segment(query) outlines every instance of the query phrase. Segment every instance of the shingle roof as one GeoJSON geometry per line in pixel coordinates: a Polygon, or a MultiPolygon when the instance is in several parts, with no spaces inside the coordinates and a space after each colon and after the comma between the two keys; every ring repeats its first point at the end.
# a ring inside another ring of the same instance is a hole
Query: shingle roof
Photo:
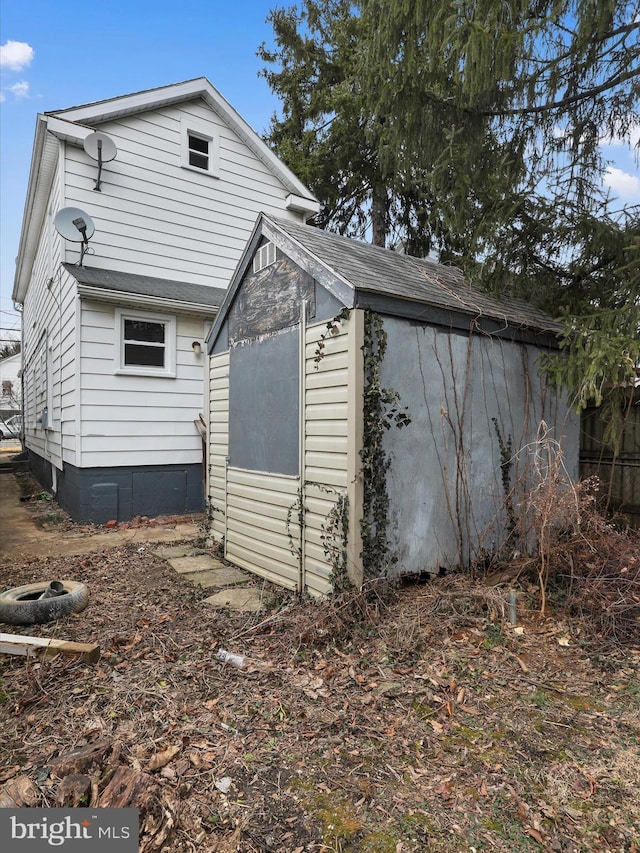
{"type": "Polygon", "coordinates": [[[100,289],[132,295],[146,296],[199,305],[205,308],[219,308],[224,298],[225,290],[219,288],[117,271],[75,266],[71,264],[64,264],[65,268],[79,283],[100,289]]]}
{"type": "Polygon", "coordinates": [[[275,224],[359,293],[370,293],[424,304],[473,316],[486,317],[515,326],[523,326],[544,331],[557,332],[562,327],[545,313],[521,300],[506,297],[499,300],[472,287],[457,268],[440,264],[431,259],[420,259],[294,222],[271,218],[275,224]]]}

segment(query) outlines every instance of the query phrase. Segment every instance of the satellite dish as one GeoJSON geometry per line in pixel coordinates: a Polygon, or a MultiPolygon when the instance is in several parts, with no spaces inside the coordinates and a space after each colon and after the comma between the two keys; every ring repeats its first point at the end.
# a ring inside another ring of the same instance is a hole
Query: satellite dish
{"type": "Polygon", "coordinates": [[[88,135],[85,139],[83,144],[85,152],[93,159],[98,161],[98,175],[96,180],[94,189],[100,192],[102,164],[114,160],[117,154],[117,149],[112,139],[104,133],[96,131],[88,135]]]}
{"type": "Polygon", "coordinates": [[[84,149],[89,156],[95,160],[102,160],[102,162],[108,162],[116,158],[117,152],[115,144],[111,138],[102,132],[93,132],[84,139],[84,149]]]}
{"type": "Polygon", "coordinates": [[[82,266],[83,259],[87,249],[89,241],[95,232],[95,226],[90,216],[79,208],[73,207],[67,207],[59,210],[54,217],[54,226],[57,232],[65,239],[74,242],[78,242],[82,243],[80,259],[77,266],[82,266]]]}

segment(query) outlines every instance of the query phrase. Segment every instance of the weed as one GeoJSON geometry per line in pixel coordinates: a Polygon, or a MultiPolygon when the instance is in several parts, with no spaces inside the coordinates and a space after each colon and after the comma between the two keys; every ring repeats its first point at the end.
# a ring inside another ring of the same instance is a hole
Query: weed
{"type": "Polygon", "coordinates": [[[546,692],[537,688],[534,692],[530,694],[529,698],[532,704],[539,709],[542,710],[548,707],[549,703],[549,698],[546,692]]]}
{"type": "Polygon", "coordinates": [[[485,637],[482,642],[482,647],[490,649],[503,644],[505,639],[501,624],[490,623],[484,626],[485,637]]]}

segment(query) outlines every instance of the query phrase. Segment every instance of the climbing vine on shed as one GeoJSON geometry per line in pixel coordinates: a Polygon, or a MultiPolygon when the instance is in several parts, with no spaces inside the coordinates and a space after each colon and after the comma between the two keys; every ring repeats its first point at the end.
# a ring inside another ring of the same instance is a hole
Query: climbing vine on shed
{"type": "MultiPolygon", "coordinates": [[[[332,567],[331,582],[334,591],[341,591],[353,586],[348,574],[347,559],[347,553],[349,526],[349,499],[345,493],[332,491],[337,495],[336,502],[326,517],[326,522],[322,526],[321,539],[325,556],[327,560],[332,567]]],[[[330,491],[325,486],[323,490],[330,491]]]]}
{"type": "Polygon", "coordinates": [[[344,320],[348,320],[351,312],[349,308],[345,307],[333,318],[326,323],[326,330],[320,336],[317,343],[314,358],[314,370],[318,370],[321,361],[325,355],[325,340],[330,336],[336,335],[340,329],[340,323],[344,320]]]}
{"type": "Polygon", "coordinates": [[[360,452],[363,481],[363,517],[361,522],[363,571],[365,579],[381,578],[387,574],[389,564],[393,561],[388,540],[389,510],[389,499],[387,489],[387,474],[390,464],[390,460],[385,450],[383,441],[385,433],[394,426],[400,429],[411,424],[406,408],[400,406],[400,397],[398,392],[381,384],[380,372],[387,346],[387,337],[381,316],[372,311],[366,311],[364,317],[364,343],[362,349],[364,356],[363,442],[360,452]]]}

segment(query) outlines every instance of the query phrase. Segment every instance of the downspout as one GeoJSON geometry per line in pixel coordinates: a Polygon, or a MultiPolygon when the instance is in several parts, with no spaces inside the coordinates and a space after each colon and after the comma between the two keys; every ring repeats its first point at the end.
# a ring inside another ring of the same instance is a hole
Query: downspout
{"type": "Polygon", "coordinates": [[[300,546],[299,550],[300,558],[298,592],[303,593],[305,584],[305,562],[306,558],[305,525],[305,482],[306,478],[305,465],[305,446],[306,430],[305,419],[306,397],[306,324],[307,300],[303,299],[301,304],[300,325],[299,360],[299,405],[298,409],[299,427],[299,494],[300,508],[299,512],[300,530],[300,546]]]}

